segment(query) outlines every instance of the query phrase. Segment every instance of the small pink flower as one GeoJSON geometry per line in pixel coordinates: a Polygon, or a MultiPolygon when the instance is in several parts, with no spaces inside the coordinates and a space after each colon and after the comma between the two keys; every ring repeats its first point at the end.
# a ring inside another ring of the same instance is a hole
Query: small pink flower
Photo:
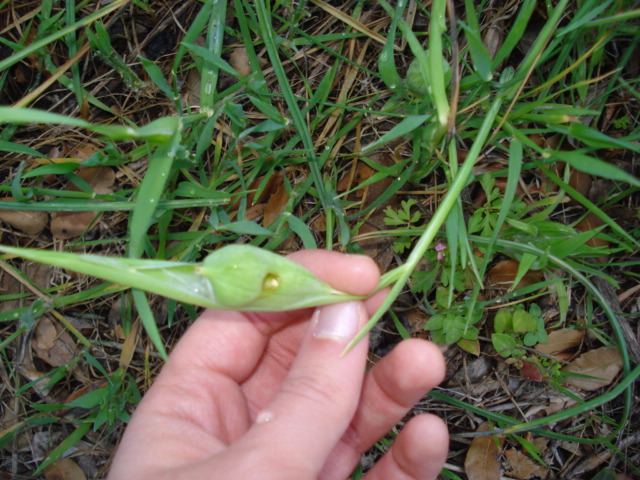
{"type": "Polygon", "coordinates": [[[447,247],[443,244],[439,242],[435,247],[435,249],[438,253],[437,258],[438,261],[440,261],[444,260],[445,256],[444,251],[447,247]]]}

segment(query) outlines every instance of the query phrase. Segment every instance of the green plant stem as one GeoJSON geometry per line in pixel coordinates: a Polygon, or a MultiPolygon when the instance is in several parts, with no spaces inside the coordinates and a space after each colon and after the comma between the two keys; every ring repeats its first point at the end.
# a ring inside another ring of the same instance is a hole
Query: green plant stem
{"type": "Polygon", "coordinates": [[[484,145],[502,104],[503,98],[499,96],[494,101],[488,111],[476,138],[465,160],[452,183],[449,190],[409,256],[405,264],[384,275],[381,281],[381,287],[395,282],[382,304],[367,323],[345,349],[343,355],[355,346],[374,326],[398,296],[425,253],[457,201],[460,194],[467,184],[474,165],[484,145]]]}
{"type": "Polygon", "coordinates": [[[430,24],[428,61],[431,74],[431,88],[438,119],[439,129],[445,129],[448,123],[450,108],[447,98],[443,65],[444,60],[443,53],[442,36],[446,29],[446,24],[445,20],[446,12],[446,0],[434,0],[432,10],[432,15],[430,24]]]}
{"type": "Polygon", "coordinates": [[[263,0],[256,0],[255,7],[262,36],[274,73],[277,78],[294,124],[297,130],[306,151],[306,156],[318,197],[325,211],[327,224],[327,250],[332,248],[332,232],[333,214],[339,209],[339,205],[332,201],[327,193],[316,154],[314,144],[307,123],[290,86],[290,80],[281,63],[278,52],[278,48],[271,19],[271,14],[263,0]]]}

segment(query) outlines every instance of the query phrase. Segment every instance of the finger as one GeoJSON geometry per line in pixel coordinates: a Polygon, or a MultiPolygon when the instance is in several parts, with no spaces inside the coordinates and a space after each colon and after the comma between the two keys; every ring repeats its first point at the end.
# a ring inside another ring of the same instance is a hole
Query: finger
{"type": "MultiPolygon", "coordinates": [[[[238,381],[245,379],[262,355],[271,334],[288,323],[308,320],[313,313],[313,309],[285,312],[253,314],[215,310],[206,310],[184,335],[171,356],[172,370],[180,372],[193,368],[204,368],[217,371],[233,378],[238,381]]],[[[349,256],[336,252],[321,250],[303,250],[288,256],[337,289],[358,295],[364,295],[373,290],[379,281],[380,275],[376,264],[370,258],[360,255],[349,256]]],[[[285,341],[291,350],[298,346],[304,328],[293,328],[281,336],[280,342],[285,341]]],[[[381,294],[368,303],[369,308],[376,308],[381,300],[381,294]]]]}
{"type": "Polygon", "coordinates": [[[322,478],[342,478],[347,476],[357,464],[362,454],[368,450],[406,415],[409,410],[430,390],[442,382],[445,372],[444,360],[439,348],[430,342],[417,339],[410,339],[401,342],[385,357],[377,363],[367,375],[364,382],[360,403],[351,423],[324,469],[322,478]]]}
{"type": "Polygon", "coordinates": [[[296,472],[295,478],[316,478],[327,457],[346,429],[357,407],[366,362],[367,344],[363,341],[342,358],[341,353],[352,337],[368,318],[362,302],[347,302],[318,308],[311,325],[288,375],[274,399],[257,417],[256,422],[245,436],[232,447],[240,452],[251,451],[265,463],[281,465],[282,478],[287,478],[286,472],[296,472]]]}
{"type": "MultiPolygon", "coordinates": [[[[354,295],[367,295],[375,289],[380,279],[380,274],[377,264],[369,257],[362,255],[346,255],[338,252],[322,250],[303,250],[287,255],[288,258],[298,263],[309,270],[321,280],[326,282],[337,290],[354,295]]],[[[297,315],[297,311],[269,313],[257,313],[254,318],[264,323],[257,328],[264,328],[266,332],[270,332],[284,322],[290,322],[297,315]]],[[[384,294],[379,292],[365,302],[370,313],[375,310],[382,301],[384,294]]]]}
{"type": "Polygon", "coordinates": [[[379,270],[376,264],[371,258],[364,255],[346,255],[338,252],[322,250],[302,250],[286,256],[291,260],[295,261],[311,271],[320,279],[328,283],[336,289],[354,295],[367,295],[376,287],[379,281],[379,270]]]}
{"type": "Polygon", "coordinates": [[[445,423],[439,418],[429,414],[413,417],[405,426],[391,448],[364,478],[368,480],[428,480],[435,479],[443,468],[447,456],[449,445],[448,432],[445,423]]]}

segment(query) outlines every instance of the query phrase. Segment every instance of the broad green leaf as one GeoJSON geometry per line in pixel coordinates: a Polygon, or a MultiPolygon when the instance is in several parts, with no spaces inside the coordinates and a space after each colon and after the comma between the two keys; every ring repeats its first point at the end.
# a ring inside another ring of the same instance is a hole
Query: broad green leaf
{"type": "Polygon", "coordinates": [[[513,327],[513,331],[517,333],[522,333],[531,332],[535,331],[537,326],[535,318],[528,312],[524,310],[520,309],[516,309],[513,314],[513,320],[512,318],[513,327]]]}
{"type": "Polygon", "coordinates": [[[494,329],[496,333],[502,333],[513,330],[513,325],[512,320],[513,316],[511,312],[505,308],[501,308],[496,314],[494,320],[494,329]]]}
{"type": "Polygon", "coordinates": [[[491,337],[494,348],[499,355],[505,358],[511,356],[516,348],[516,342],[514,338],[510,335],[505,333],[493,333],[491,337]]]}

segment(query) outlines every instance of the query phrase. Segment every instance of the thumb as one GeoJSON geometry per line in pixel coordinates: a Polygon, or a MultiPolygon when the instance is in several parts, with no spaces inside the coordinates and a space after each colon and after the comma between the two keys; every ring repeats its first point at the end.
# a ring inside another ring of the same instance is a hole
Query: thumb
{"type": "Polygon", "coordinates": [[[362,341],[347,354],[341,357],[341,353],[367,319],[366,307],[360,302],[347,302],[317,308],[298,354],[280,390],[268,407],[257,415],[256,422],[242,439],[229,450],[241,449],[237,453],[251,451],[253,456],[258,455],[263,461],[257,459],[255,467],[260,468],[261,478],[269,478],[267,465],[274,469],[274,478],[316,478],[330,454],[348,427],[358,405],[366,364],[368,341],[362,341]]]}

